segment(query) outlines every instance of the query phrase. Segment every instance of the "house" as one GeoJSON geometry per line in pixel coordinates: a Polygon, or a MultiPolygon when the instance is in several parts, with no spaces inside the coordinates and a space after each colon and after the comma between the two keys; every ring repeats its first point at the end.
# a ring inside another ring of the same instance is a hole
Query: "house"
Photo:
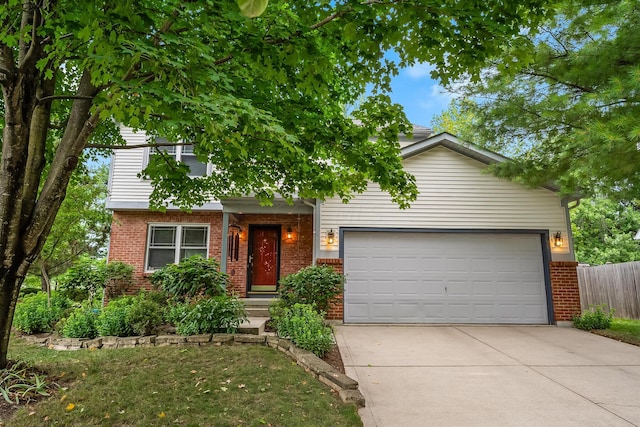
{"type": "MultiPolygon", "coordinates": [[[[412,139],[400,139],[405,169],[415,176],[420,194],[409,210],[401,210],[374,184],[345,205],[338,199],[318,200],[298,199],[291,205],[277,199],[271,207],[260,206],[252,197],[212,201],[187,213],[169,209],[165,214],[148,210],[149,183],[137,176],[148,158],[149,148],[118,150],[112,158],[108,206],[114,212],[109,258],[133,264],[138,287],[148,286],[147,276],[155,269],[194,254],[216,257],[230,277],[234,291],[246,298],[273,296],[280,278],[312,263],[327,264],[345,272],[347,280],[342,304],[335,304],[329,316],[350,323],[474,323],[553,324],[569,321],[581,310],[568,210],[572,197],[563,197],[554,186],[531,189],[514,182],[502,180],[486,173],[487,165],[505,160],[499,155],[476,147],[448,134],[432,135],[429,129],[416,126],[412,139]]],[[[195,175],[207,173],[207,165],[199,163],[188,147],[178,147],[170,153],[190,166],[195,175]]],[[[145,135],[123,128],[121,133],[129,144],[145,143],[145,135]]]]}

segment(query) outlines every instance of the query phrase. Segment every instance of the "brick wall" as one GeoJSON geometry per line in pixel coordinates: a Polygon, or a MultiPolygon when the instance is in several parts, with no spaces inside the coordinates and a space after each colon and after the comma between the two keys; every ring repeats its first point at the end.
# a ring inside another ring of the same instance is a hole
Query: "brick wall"
{"type": "Polygon", "coordinates": [[[570,321],[576,315],[580,314],[581,309],[577,273],[577,262],[561,261],[550,262],[550,271],[552,295],[555,321],[570,321]]]}
{"type": "Polygon", "coordinates": [[[209,224],[210,228],[209,245],[209,257],[214,257],[219,260],[221,255],[222,212],[196,212],[192,213],[174,212],[165,213],[146,211],[115,211],[113,214],[108,261],[119,261],[127,263],[134,267],[134,284],[129,292],[134,293],[143,288],[150,289],[150,284],[144,273],[144,268],[148,227],[148,223],[186,223],[209,224]]]}
{"type": "MultiPolygon", "coordinates": [[[[326,318],[332,320],[337,320],[344,321],[344,305],[343,294],[340,294],[332,303],[329,309],[326,318]]],[[[316,262],[317,265],[326,265],[330,266],[337,272],[343,274],[343,260],[338,258],[319,258],[316,262]]]]}
{"type": "Polygon", "coordinates": [[[246,214],[236,216],[239,220],[238,224],[242,229],[240,244],[237,261],[227,258],[227,272],[231,277],[232,289],[242,297],[246,297],[247,283],[248,232],[250,225],[281,225],[280,258],[280,277],[296,272],[312,263],[313,243],[313,224],[312,215],[282,214],[246,214]],[[292,239],[288,240],[286,236],[287,227],[291,227],[293,234],[292,239]]]}
{"type": "MultiPolygon", "coordinates": [[[[109,254],[109,259],[125,262],[134,266],[134,286],[129,290],[133,294],[141,288],[149,288],[150,284],[144,273],[144,267],[148,227],[148,223],[191,223],[210,224],[209,256],[220,260],[222,243],[222,212],[195,212],[191,213],[175,212],[164,213],[145,211],[115,211],[113,216],[109,254]]],[[[312,263],[313,227],[312,215],[280,214],[267,215],[258,214],[254,215],[239,215],[239,225],[243,231],[237,261],[227,258],[227,271],[231,279],[231,290],[236,292],[242,297],[246,296],[248,241],[247,237],[249,225],[281,225],[280,268],[280,277],[295,272],[312,263]],[[293,232],[292,239],[286,239],[286,231],[289,226],[293,232]]]]}

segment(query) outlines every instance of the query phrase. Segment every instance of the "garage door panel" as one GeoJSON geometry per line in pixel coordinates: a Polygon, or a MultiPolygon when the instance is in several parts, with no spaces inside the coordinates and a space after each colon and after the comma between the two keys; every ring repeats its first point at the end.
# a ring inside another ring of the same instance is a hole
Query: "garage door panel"
{"type": "Polygon", "coordinates": [[[347,282],[345,290],[345,321],[357,323],[524,323],[547,324],[547,309],[542,260],[541,240],[539,235],[435,233],[345,232],[343,240],[347,282]]]}

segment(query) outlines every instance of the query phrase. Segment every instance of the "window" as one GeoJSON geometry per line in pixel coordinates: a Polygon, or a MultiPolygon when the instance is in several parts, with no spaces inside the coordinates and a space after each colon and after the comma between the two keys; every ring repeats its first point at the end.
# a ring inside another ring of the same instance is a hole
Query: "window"
{"type": "Polygon", "coordinates": [[[201,255],[207,258],[208,250],[208,243],[209,227],[205,225],[150,225],[149,230],[145,271],[149,271],[164,267],[166,264],[176,263],[185,258],[195,255],[201,255]]]}
{"type": "MultiPolygon", "coordinates": [[[[189,176],[196,177],[206,176],[207,172],[207,164],[198,160],[195,154],[193,145],[187,145],[183,146],[164,146],[150,149],[149,151],[150,155],[161,151],[172,157],[177,161],[179,161],[187,165],[190,169],[189,176]]],[[[165,138],[156,138],[155,142],[159,144],[167,144],[169,141],[165,138]]]]}

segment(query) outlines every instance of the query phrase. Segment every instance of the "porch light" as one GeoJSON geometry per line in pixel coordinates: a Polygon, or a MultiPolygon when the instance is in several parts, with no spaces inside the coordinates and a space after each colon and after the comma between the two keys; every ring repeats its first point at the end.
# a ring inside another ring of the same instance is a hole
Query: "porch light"
{"type": "Polygon", "coordinates": [[[334,244],[335,233],[334,232],[331,228],[327,233],[327,244],[331,245],[334,244]]]}
{"type": "Polygon", "coordinates": [[[291,240],[293,237],[293,232],[291,227],[289,226],[286,231],[286,238],[287,240],[291,240]]]}
{"type": "Polygon", "coordinates": [[[562,234],[559,230],[554,236],[554,245],[557,247],[562,247],[563,245],[563,239],[562,234]]]}

